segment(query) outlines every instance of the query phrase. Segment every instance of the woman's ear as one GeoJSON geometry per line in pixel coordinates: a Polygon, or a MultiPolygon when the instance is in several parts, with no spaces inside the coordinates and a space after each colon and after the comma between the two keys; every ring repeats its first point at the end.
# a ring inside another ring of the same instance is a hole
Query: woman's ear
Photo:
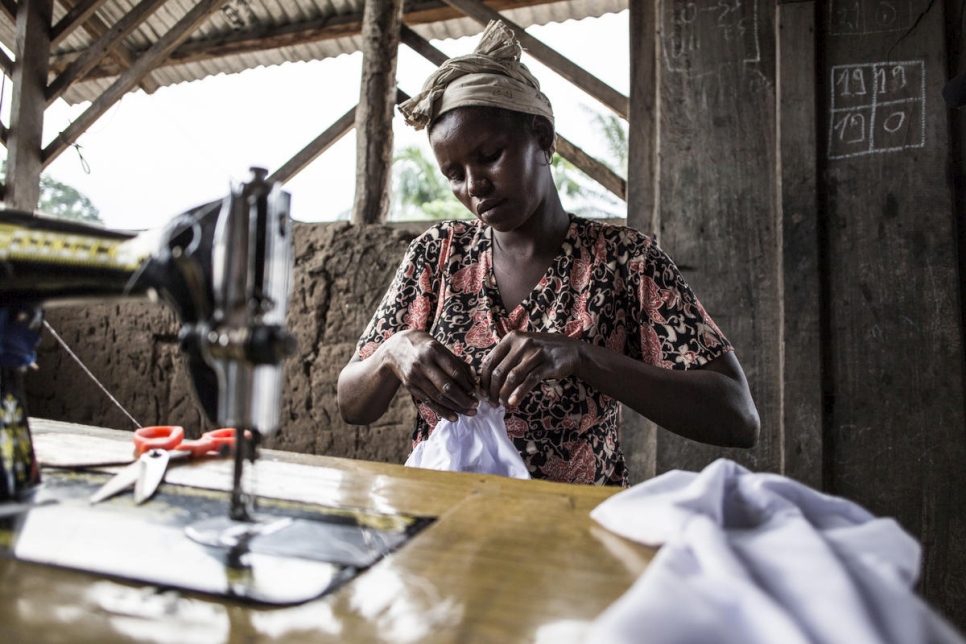
{"type": "Polygon", "coordinates": [[[537,141],[541,149],[548,153],[548,157],[552,157],[556,147],[555,142],[555,132],[553,124],[545,116],[535,115],[533,122],[533,131],[537,139],[537,141]]]}

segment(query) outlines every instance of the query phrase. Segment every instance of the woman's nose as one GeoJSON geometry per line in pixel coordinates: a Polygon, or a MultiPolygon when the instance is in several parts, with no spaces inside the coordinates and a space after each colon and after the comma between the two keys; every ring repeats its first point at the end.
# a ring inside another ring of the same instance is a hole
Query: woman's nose
{"type": "Polygon", "coordinates": [[[468,184],[468,191],[471,196],[475,197],[484,196],[491,189],[492,185],[490,181],[485,177],[479,176],[470,177],[468,184]]]}

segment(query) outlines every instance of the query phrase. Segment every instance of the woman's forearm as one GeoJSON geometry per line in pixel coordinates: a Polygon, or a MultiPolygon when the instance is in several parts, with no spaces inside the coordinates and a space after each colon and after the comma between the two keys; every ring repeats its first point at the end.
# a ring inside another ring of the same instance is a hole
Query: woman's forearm
{"type": "Polygon", "coordinates": [[[340,414],[346,422],[353,424],[368,424],[376,421],[385,413],[400,385],[400,381],[386,363],[386,345],[384,344],[371,356],[365,360],[360,360],[357,355],[344,367],[339,376],[337,388],[337,395],[340,414]]]}
{"type": "Polygon", "coordinates": [[[405,387],[413,397],[427,405],[439,416],[455,420],[458,414],[474,414],[477,405],[476,386],[470,367],[426,331],[410,329],[397,332],[383,342],[366,361],[355,357],[341,372],[338,385],[338,397],[341,414],[346,421],[355,424],[367,424],[375,421],[384,414],[400,386],[405,387]]]}
{"type": "Polygon", "coordinates": [[[667,369],[646,364],[602,347],[582,343],[575,375],[601,391],[615,398],[662,427],[684,437],[705,443],[725,446],[752,447],[758,438],[760,420],[742,370],[733,352],[729,352],[699,368],[684,370],[667,369]]]}

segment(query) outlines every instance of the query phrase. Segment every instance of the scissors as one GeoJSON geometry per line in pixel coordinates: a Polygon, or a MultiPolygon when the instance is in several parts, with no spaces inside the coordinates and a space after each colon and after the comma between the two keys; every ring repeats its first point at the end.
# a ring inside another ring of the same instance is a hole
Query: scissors
{"type": "Polygon", "coordinates": [[[184,429],[180,426],[153,426],[136,429],[133,438],[135,460],[114,476],[91,496],[90,502],[94,504],[111,497],[133,486],[135,503],[141,504],[153,495],[162,480],[170,462],[200,456],[225,456],[233,450],[236,440],[236,428],[223,428],[204,433],[199,440],[184,441],[184,429]]]}

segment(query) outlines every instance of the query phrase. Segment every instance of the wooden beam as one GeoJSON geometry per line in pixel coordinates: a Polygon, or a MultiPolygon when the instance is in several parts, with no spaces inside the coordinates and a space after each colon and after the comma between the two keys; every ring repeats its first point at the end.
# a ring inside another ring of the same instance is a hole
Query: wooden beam
{"type": "MultiPolygon", "coordinates": [[[[300,45],[338,38],[357,36],[362,33],[362,13],[337,16],[300,23],[234,33],[216,38],[188,43],[179,48],[171,57],[171,64],[203,61],[225,56],[300,45]]],[[[430,24],[439,21],[463,18],[463,13],[438,0],[428,2],[406,3],[403,21],[408,25],[430,24]]],[[[504,11],[524,6],[530,6],[558,0],[538,0],[534,3],[523,0],[496,0],[486,3],[496,10],[504,11]]]]}
{"type": "MultiPolygon", "coordinates": [[[[129,48],[120,43],[111,49],[111,54],[117,62],[116,66],[118,70],[113,76],[120,75],[125,70],[130,68],[134,63],[136,57],[129,48]]],[[[95,40],[100,38],[103,33],[109,30],[109,26],[94,13],[82,26],[95,40]]],[[[140,87],[147,93],[153,93],[159,86],[149,75],[139,81],[140,87]]],[[[68,11],[78,5],[78,0],[58,0],[68,11]]],[[[59,74],[62,70],[51,66],[51,72],[59,74]]],[[[51,65],[56,61],[51,60],[51,65]]]]}
{"type": "Polygon", "coordinates": [[[438,67],[449,58],[447,55],[439,50],[408,26],[403,25],[401,29],[401,41],[411,49],[433,63],[438,67]]]}
{"type": "Polygon", "coordinates": [[[629,26],[630,114],[628,118],[628,188],[627,201],[629,226],[656,238],[660,230],[658,199],[659,175],[658,147],[660,120],[660,42],[658,35],[661,22],[659,3],[642,5],[632,2],[629,8],[629,26]]]}
{"type": "Polygon", "coordinates": [[[614,172],[608,167],[586,153],[580,148],[559,134],[557,134],[556,141],[557,152],[602,186],[622,200],[627,200],[627,181],[614,172]]]}
{"type": "Polygon", "coordinates": [[[44,149],[42,157],[45,167],[69,146],[117,101],[163,60],[215,11],[219,9],[224,0],[201,0],[167,32],[106,90],[74,121],[44,149]]]}
{"type": "Polygon", "coordinates": [[[328,128],[267,178],[269,182],[279,182],[283,184],[287,182],[338,141],[355,126],[356,107],[353,107],[328,128]]]}
{"type": "Polygon", "coordinates": [[[122,46],[121,41],[131,33],[167,1],[165,0],[143,0],[135,8],[124,14],[120,20],[102,34],[94,43],[84,50],[83,54],[77,59],[47,87],[47,100],[49,105],[62,96],[71,84],[83,78],[110,51],[122,46]]]}
{"type": "Polygon", "coordinates": [[[11,116],[11,134],[8,147],[7,181],[4,202],[10,208],[27,211],[35,211],[39,198],[39,181],[42,168],[41,151],[44,113],[46,106],[44,91],[46,83],[49,54],[49,32],[54,0],[21,0],[18,6],[14,53],[18,64],[14,65],[11,116]]]}
{"type": "Polygon", "coordinates": [[[14,61],[0,48],[0,67],[6,76],[12,77],[14,68],[14,61]]]}
{"type": "MultiPolygon", "coordinates": [[[[355,116],[357,107],[354,106],[334,123],[282,166],[268,177],[269,182],[287,183],[339,140],[355,126],[355,116]]],[[[402,103],[410,98],[406,93],[397,88],[396,104],[402,103]]]]}
{"type": "MultiPolygon", "coordinates": [[[[292,47],[335,39],[360,36],[362,28],[362,13],[355,13],[291,24],[236,31],[182,44],[162,65],[166,66],[213,61],[224,57],[287,47],[292,47]]],[[[466,18],[463,13],[439,0],[431,0],[422,2],[406,3],[403,21],[411,26],[461,18],[466,18]]],[[[553,0],[492,0],[485,4],[498,12],[557,1],[553,0]]],[[[91,79],[112,77],[124,72],[120,66],[106,59],[86,75],[91,79]]],[[[81,54],[75,52],[53,55],[50,62],[50,69],[55,73],[60,73],[81,54]]]]}
{"type": "Polygon", "coordinates": [[[86,23],[88,20],[107,0],[87,0],[69,9],[51,30],[51,49],[53,50],[64,41],[63,40],[79,27],[86,23]]]}
{"type": "Polygon", "coordinates": [[[10,20],[15,22],[18,10],[18,3],[14,0],[0,0],[0,8],[10,20]]]}
{"type": "Polygon", "coordinates": [[[403,0],[366,0],[363,19],[362,39],[363,45],[363,62],[360,100],[356,109],[355,120],[357,147],[355,192],[351,220],[355,224],[371,224],[385,221],[389,216],[392,169],[393,143],[392,123],[397,94],[395,82],[398,51],[403,11],[403,0]]]}
{"type": "Polygon", "coordinates": [[[601,81],[592,74],[581,68],[565,57],[527,33],[523,28],[504,17],[499,13],[478,0],[446,0],[446,2],[486,26],[491,20],[501,20],[515,33],[523,48],[537,60],[550,68],[624,119],[628,119],[628,98],[601,81]]]}
{"type": "Polygon", "coordinates": [[[783,315],[779,318],[782,326],[781,423],[777,429],[782,435],[781,473],[816,489],[822,489],[825,458],[823,443],[823,344],[828,338],[822,312],[822,278],[828,266],[823,266],[819,201],[820,181],[816,125],[822,117],[815,80],[821,76],[816,73],[816,8],[811,4],[786,4],[778,7],[777,55],[778,95],[777,114],[778,148],[779,206],[777,215],[782,245],[780,291],[783,315]]]}
{"type": "MultiPolygon", "coordinates": [[[[658,151],[660,115],[660,41],[658,37],[660,21],[661,3],[630,2],[629,7],[629,50],[630,94],[628,124],[627,225],[657,239],[660,230],[658,189],[659,185],[659,160],[658,151]]],[[[622,405],[619,435],[624,452],[631,485],[655,477],[657,468],[657,425],[626,405],[622,405]]]]}

